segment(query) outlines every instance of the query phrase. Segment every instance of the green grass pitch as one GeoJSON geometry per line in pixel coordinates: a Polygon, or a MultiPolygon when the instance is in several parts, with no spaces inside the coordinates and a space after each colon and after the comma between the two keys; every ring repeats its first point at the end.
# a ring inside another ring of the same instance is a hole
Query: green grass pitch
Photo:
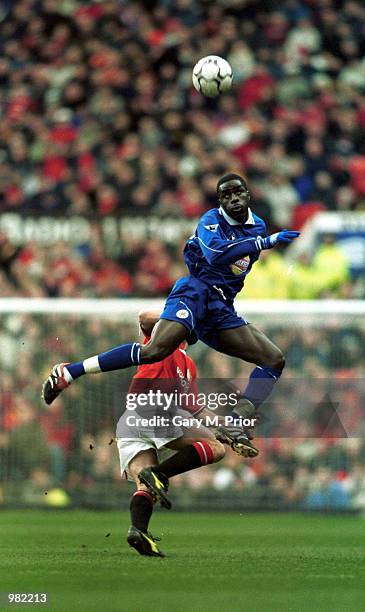
{"type": "Polygon", "coordinates": [[[246,611],[295,612],[310,611],[351,612],[365,610],[365,579],[364,520],[356,517],[333,517],[280,514],[196,514],[157,512],[152,520],[152,531],[162,536],[161,548],[169,555],[166,559],[144,558],[128,547],[124,540],[129,521],[128,513],[124,512],[2,510],[0,514],[0,588],[2,594],[1,609],[30,608],[24,604],[5,606],[4,594],[8,592],[48,592],[50,605],[32,607],[63,611],[187,612],[246,611]]]}

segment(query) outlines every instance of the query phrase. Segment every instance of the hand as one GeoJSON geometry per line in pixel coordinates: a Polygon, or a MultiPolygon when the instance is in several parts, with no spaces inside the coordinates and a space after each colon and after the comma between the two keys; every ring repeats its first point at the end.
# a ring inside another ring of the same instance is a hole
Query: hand
{"type": "Polygon", "coordinates": [[[263,248],[268,249],[272,248],[278,243],[290,244],[292,241],[300,235],[301,232],[284,229],[279,232],[271,235],[263,239],[263,248]]]}
{"type": "Polygon", "coordinates": [[[296,238],[300,235],[300,232],[283,229],[279,232],[270,236],[269,235],[271,245],[274,246],[278,243],[290,243],[296,238]]]}

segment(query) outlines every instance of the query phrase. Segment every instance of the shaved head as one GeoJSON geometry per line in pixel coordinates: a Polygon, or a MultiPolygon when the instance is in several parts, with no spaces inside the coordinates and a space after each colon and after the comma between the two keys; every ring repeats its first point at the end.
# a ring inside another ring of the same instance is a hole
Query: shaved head
{"type": "Polygon", "coordinates": [[[227,182],[232,180],[239,181],[243,184],[243,186],[247,188],[247,185],[245,180],[240,175],[233,173],[229,173],[220,178],[217,184],[217,193],[218,193],[221,186],[222,185],[227,182]]]}

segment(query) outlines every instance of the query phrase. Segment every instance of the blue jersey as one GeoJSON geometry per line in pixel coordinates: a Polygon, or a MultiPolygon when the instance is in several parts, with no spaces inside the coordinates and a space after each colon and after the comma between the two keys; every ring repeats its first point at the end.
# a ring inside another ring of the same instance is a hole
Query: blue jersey
{"type": "Polygon", "coordinates": [[[254,262],[258,260],[262,247],[262,239],[267,236],[266,226],[263,220],[257,216],[249,209],[249,215],[247,221],[243,224],[235,221],[220,208],[210,210],[201,217],[195,233],[187,242],[184,251],[184,258],[191,275],[219,291],[224,299],[232,302],[237,294],[243,287],[245,277],[250,271],[254,262]]]}

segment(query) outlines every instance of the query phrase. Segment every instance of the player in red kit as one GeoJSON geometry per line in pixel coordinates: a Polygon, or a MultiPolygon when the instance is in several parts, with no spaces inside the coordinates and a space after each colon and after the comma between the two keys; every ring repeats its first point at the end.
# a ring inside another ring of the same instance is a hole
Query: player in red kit
{"type": "MultiPolygon", "coordinates": [[[[183,342],[172,354],[162,361],[139,366],[128,390],[127,399],[127,409],[119,420],[117,428],[117,444],[120,458],[121,472],[136,483],[137,489],[130,501],[131,524],[126,541],[142,555],[155,556],[163,556],[148,528],[153,509],[154,502],[158,501],[169,510],[171,504],[166,495],[168,487],[168,478],[187,471],[221,460],[225,454],[224,444],[217,440],[214,432],[195,420],[199,413],[199,421],[206,416],[215,415],[204,407],[196,406],[194,402],[196,371],[196,364],[186,353],[183,342]],[[177,393],[188,394],[191,401],[186,405],[177,407],[172,411],[167,411],[160,405],[151,407],[151,400],[157,401],[161,395],[170,397],[177,393]],[[178,423],[189,421],[188,428],[172,422],[176,418],[178,423]],[[138,404],[143,399],[143,405],[138,404]]],[[[160,312],[145,311],[140,314],[139,320],[145,343],[149,341],[154,325],[158,321],[160,312]]]]}
{"type": "MultiPolygon", "coordinates": [[[[155,501],[159,501],[168,509],[171,505],[165,494],[167,482],[160,491],[153,490],[139,479],[139,475],[144,470],[173,461],[173,475],[222,459],[225,453],[224,445],[215,438],[213,432],[204,427],[196,428],[190,427],[188,432],[184,432],[181,427],[160,427],[152,428],[147,425],[145,429],[139,425],[134,411],[125,411],[117,426],[117,440],[122,474],[135,481],[137,489],[131,498],[130,509],[132,524],[128,532],[127,540],[141,555],[156,556],[163,556],[148,528],[155,501]],[[194,462],[190,461],[187,466],[181,454],[186,448],[195,451],[194,462]],[[127,418],[134,417],[135,426],[127,424],[127,418]],[[165,455],[171,456],[163,461],[165,455]]],[[[196,367],[194,362],[186,353],[183,342],[171,355],[161,362],[139,366],[128,390],[128,398],[137,398],[144,392],[148,393],[152,390],[156,392],[158,387],[167,392],[172,390],[172,385],[183,392],[190,391],[196,378],[196,367]]],[[[159,317],[159,312],[145,311],[140,314],[139,320],[145,343],[149,340],[154,326],[159,317]]],[[[203,411],[200,407],[186,411],[192,418],[203,411]]],[[[168,418],[159,410],[152,415],[162,418],[168,418]]],[[[144,408],[139,412],[147,415],[148,411],[144,408]]]]}

